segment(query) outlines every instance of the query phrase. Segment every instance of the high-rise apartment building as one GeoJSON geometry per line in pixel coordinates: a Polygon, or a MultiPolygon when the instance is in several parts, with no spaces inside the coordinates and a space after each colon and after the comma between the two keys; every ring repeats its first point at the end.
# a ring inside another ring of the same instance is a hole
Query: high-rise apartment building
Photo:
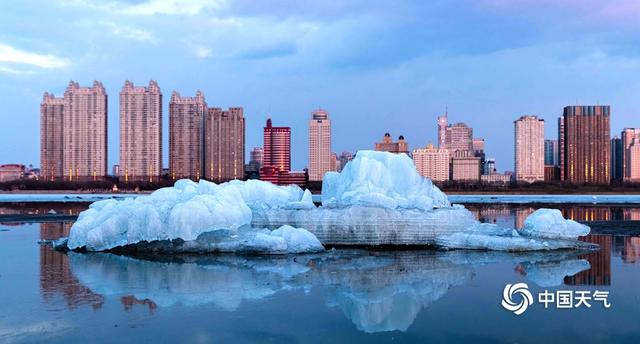
{"type": "Polygon", "coordinates": [[[57,98],[53,95],[45,92],[43,98],[40,108],[40,161],[41,175],[44,180],[54,180],[63,177],[63,132],[64,98],[57,98]]]}
{"type": "Polygon", "coordinates": [[[623,153],[623,180],[627,182],[640,182],[640,128],[624,128],[621,134],[623,153]]]}
{"type": "Polygon", "coordinates": [[[308,154],[309,164],[309,181],[321,181],[325,173],[332,170],[332,165],[335,165],[335,157],[332,157],[331,142],[331,123],[328,112],[321,109],[312,112],[308,130],[309,138],[308,154]]]}
{"type": "Polygon", "coordinates": [[[417,170],[421,175],[430,179],[435,182],[439,182],[448,181],[450,177],[450,154],[448,150],[434,147],[433,145],[429,144],[426,148],[414,149],[412,153],[413,160],[417,170]]]}
{"type": "Polygon", "coordinates": [[[63,169],[64,177],[69,180],[86,179],[107,176],[107,94],[101,82],[95,81],[91,87],[80,87],[77,82],[71,81],[66,90],[64,96],[63,125],[63,169]]]}
{"type": "Polygon", "coordinates": [[[592,105],[588,106],[566,106],[561,120],[559,143],[561,150],[560,158],[561,162],[561,179],[573,183],[606,184],[610,183],[610,106],[592,105]]]}
{"type": "Polygon", "coordinates": [[[178,92],[174,91],[169,104],[169,174],[171,179],[188,178],[199,180],[203,175],[203,168],[202,164],[203,158],[203,132],[204,118],[207,108],[204,95],[201,91],[197,91],[195,97],[182,97],[178,92]]]}
{"type": "Polygon", "coordinates": [[[160,176],[162,171],[162,94],[156,81],[151,80],[147,87],[136,87],[132,82],[127,80],[121,90],[120,95],[120,149],[119,176],[126,181],[133,180],[147,180],[152,182],[160,176]]]}
{"type": "Polygon", "coordinates": [[[408,154],[409,150],[407,141],[405,140],[404,136],[400,135],[397,142],[393,142],[390,133],[385,133],[382,140],[379,142],[375,143],[375,151],[384,151],[394,153],[403,153],[408,154]]]}
{"type": "Polygon", "coordinates": [[[244,175],[245,141],[245,124],[242,107],[232,107],[227,110],[223,110],[219,108],[209,108],[205,117],[204,133],[204,175],[206,179],[217,181],[225,181],[235,179],[242,179],[244,175]]]}
{"type": "Polygon", "coordinates": [[[521,181],[530,183],[544,180],[544,120],[540,119],[536,116],[523,116],[514,122],[515,132],[514,138],[515,146],[515,171],[516,181],[521,181]]]}

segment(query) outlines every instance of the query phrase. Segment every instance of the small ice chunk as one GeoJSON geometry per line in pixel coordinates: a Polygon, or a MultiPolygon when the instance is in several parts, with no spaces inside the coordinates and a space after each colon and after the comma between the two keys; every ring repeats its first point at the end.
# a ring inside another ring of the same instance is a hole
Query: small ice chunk
{"type": "Polygon", "coordinates": [[[316,236],[307,230],[302,228],[297,228],[287,225],[285,225],[269,233],[271,236],[280,237],[284,239],[287,245],[286,249],[288,253],[318,252],[324,250],[324,248],[316,236]]]}
{"type": "Polygon", "coordinates": [[[575,239],[580,236],[586,236],[590,231],[589,227],[572,220],[564,219],[560,210],[556,209],[547,209],[543,208],[537,210],[525,219],[524,226],[521,231],[522,235],[533,237],[560,239],[575,239]]]}

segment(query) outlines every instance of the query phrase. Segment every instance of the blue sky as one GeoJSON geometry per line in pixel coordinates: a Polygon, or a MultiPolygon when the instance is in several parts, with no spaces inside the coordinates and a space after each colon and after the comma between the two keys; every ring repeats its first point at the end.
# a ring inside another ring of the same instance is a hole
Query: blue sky
{"type": "Polygon", "coordinates": [[[118,163],[118,92],[127,78],[138,84],[147,84],[150,77],[157,80],[163,92],[165,119],[172,89],[189,96],[202,89],[210,106],[241,106],[245,107],[247,149],[262,144],[262,126],[269,115],[276,125],[292,126],[293,168],[300,169],[307,165],[307,123],[311,111],[319,105],[329,110],[333,124],[333,151],[367,149],[387,131],[394,136],[405,135],[412,149],[436,141],[436,118],[448,106],[450,121],[471,124],[477,137],[485,137],[487,156],[497,158],[498,170],[513,170],[513,121],[523,114],[535,114],[545,118],[547,137],[555,137],[556,119],[566,104],[610,104],[612,108],[612,130],[614,135],[624,127],[640,127],[640,0],[597,1],[593,0],[563,0],[387,1],[365,0],[322,1],[174,0],[58,0],[42,1],[24,0],[0,4],[0,164],[17,162],[39,164],[39,106],[44,90],[61,95],[70,79],[89,86],[95,78],[103,82],[109,94],[109,164],[118,163]]]}

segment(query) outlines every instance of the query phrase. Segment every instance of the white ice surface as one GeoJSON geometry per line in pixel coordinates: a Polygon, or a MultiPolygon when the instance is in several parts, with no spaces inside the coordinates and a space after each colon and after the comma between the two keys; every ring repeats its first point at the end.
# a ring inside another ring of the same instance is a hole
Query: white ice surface
{"type": "Polygon", "coordinates": [[[285,225],[272,231],[267,229],[261,229],[244,226],[237,229],[218,229],[200,234],[196,240],[177,243],[171,243],[167,242],[150,244],[155,252],[174,253],[200,253],[223,252],[269,254],[287,254],[310,253],[324,251],[324,247],[314,235],[306,230],[285,225]]]}
{"type": "Polygon", "coordinates": [[[535,237],[559,239],[574,239],[578,237],[587,235],[590,231],[589,227],[572,220],[564,219],[560,210],[554,209],[538,209],[526,218],[521,233],[526,236],[535,237]]]}
{"type": "Polygon", "coordinates": [[[270,183],[256,180],[227,182],[220,185],[202,180],[198,183],[187,180],[178,180],[174,187],[162,188],[147,196],[122,200],[106,200],[93,203],[88,210],[82,212],[72,227],[67,246],[71,249],[85,247],[93,252],[145,241],[180,239],[193,242],[200,234],[216,229],[236,229],[251,222],[252,209],[284,208],[291,207],[297,209],[313,207],[310,197],[297,186],[277,186],[270,183]]]}
{"type": "Polygon", "coordinates": [[[574,221],[564,219],[559,210],[542,208],[537,210],[526,218],[524,228],[520,230],[499,227],[495,224],[481,223],[477,222],[473,225],[463,230],[452,233],[445,233],[436,237],[436,245],[446,248],[463,249],[481,249],[513,251],[549,250],[567,248],[588,248],[590,244],[578,242],[577,238],[588,234],[590,230],[588,226],[580,224],[574,221]]]}
{"type": "Polygon", "coordinates": [[[380,207],[392,209],[401,208],[429,211],[436,207],[446,207],[450,206],[447,196],[443,193],[428,179],[423,177],[418,173],[412,160],[405,154],[395,154],[384,152],[362,150],[357,152],[356,157],[346,165],[340,173],[332,172],[326,173],[323,180],[322,193],[322,205],[329,207],[346,207],[356,205],[380,207]]]}
{"type": "MultiPolygon", "coordinates": [[[[296,186],[278,186],[258,180],[238,181],[216,184],[202,180],[198,183],[187,180],[178,180],[173,187],[160,189],[149,195],[119,201],[111,199],[93,203],[88,210],[82,212],[72,228],[67,244],[70,249],[85,247],[88,251],[98,251],[139,243],[180,239],[193,245],[193,251],[201,244],[200,235],[217,230],[235,231],[244,226],[274,230],[285,225],[306,229],[326,245],[435,245],[447,248],[488,249],[497,250],[546,250],[562,248],[575,248],[580,245],[575,239],[588,233],[589,227],[562,218],[560,211],[544,209],[535,212],[525,221],[525,228],[521,231],[480,223],[463,206],[452,206],[445,195],[430,180],[419,175],[411,159],[404,154],[368,151],[359,151],[354,159],[346,165],[341,173],[327,172],[323,184],[323,207],[315,208],[311,193],[296,186]]],[[[285,229],[264,235],[259,233],[240,232],[251,236],[242,241],[246,247],[255,246],[257,252],[267,252],[268,247],[277,253],[289,250],[277,245],[274,234],[297,240],[304,237],[285,229]]],[[[188,250],[190,244],[181,245],[180,249],[188,250]]],[[[232,240],[224,245],[236,245],[232,240]]],[[[218,245],[208,251],[219,250],[218,245]]]]}

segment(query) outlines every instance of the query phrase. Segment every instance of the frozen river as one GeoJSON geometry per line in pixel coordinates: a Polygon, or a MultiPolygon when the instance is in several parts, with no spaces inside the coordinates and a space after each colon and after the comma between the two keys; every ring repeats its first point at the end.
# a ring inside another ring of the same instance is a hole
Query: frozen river
{"type": "MultiPolygon", "coordinates": [[[[599,253],[549,252],[520,254],[465,251],[438,252],[427,250],[395,251],[341,249],[313,255],[269,257],[222,255],[155,257],[130,257],[101,253],[94,254],[60,253],[37,243],[41,240],[56,238],[69,232],[70,222],[22,223],[0,223],[0,331],[0,342],[139,342],[314,342],[469,342],[637,342],[640,335],[637,319],[640,308],[637,287],[640,283],[640,237],[625,235],[591,235],[583,239],[601,245],[599,253]],[[591,308],[557,309],[534,303],[519,317],[501,307],[504,285],[525,282],[533,295],[546,291],[608,291],[611,307],[607,309],[595,302],[591,308]]],[[[640,221],[640,209],[632,205],[558,205],[566,217],[589,221],[640,221]]],[[[467,204],[469,209],[479,220],[517,226],[537,205],[467,204]]],[[[78,214],[88,203],[37,203],[0,205],[0,213],[37,213],[78,214]]]]}

